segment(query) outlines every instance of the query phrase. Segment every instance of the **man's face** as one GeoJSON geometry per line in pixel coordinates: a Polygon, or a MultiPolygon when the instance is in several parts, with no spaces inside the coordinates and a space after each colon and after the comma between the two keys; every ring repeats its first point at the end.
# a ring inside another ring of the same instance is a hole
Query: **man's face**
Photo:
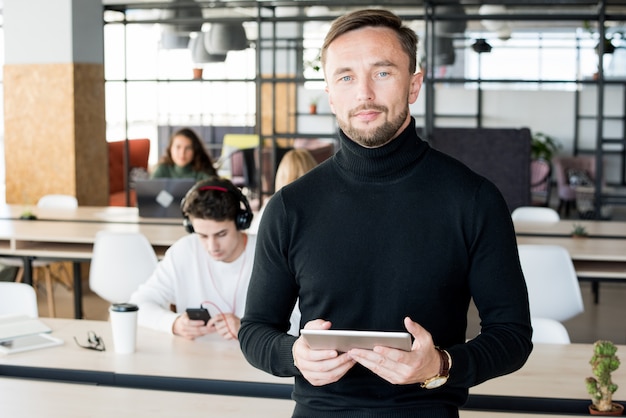
{"type": "Polygon", "coordinates": [[[223,221],[219,222],[214,220],[208,219],[192,218],[191,221],[195,232],[198,236],[203,246],[210,256],[215,260],[229,263],[234,261],[241,253],[240,249],[243,244],[243,239],[242,235],[236,228],[235,222],[232,220],[223,221]]]}
{"type": "Polygon", "coordinates": [[[380,27],[366,27],[343,34],[332,42],[326,52],[325,73],[330,106],[337,119],[339,126],[347,136],[364,147],[372,148],[381,146],[393,139],[409,124],[410,118],[408,105],[416,101],[422,82],[421,73],[411,74],[409,70],[409,59],[392,29],[380,27]]]}

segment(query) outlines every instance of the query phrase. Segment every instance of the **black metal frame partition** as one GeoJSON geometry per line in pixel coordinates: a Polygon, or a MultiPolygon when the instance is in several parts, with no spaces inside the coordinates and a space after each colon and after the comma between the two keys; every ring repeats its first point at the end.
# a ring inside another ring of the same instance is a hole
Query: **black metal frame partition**
{"type": "MultiPolygon", "coordinates": [[[[240,1],[218,2],[196,1],[194,5],[213,10],[243,8],[249,9],[251,16],[244,18],[220,17],[202,17],[201,22],[233,20],[256,22],[258,29],[257,39],[255,43],[257,64],[255,82],[256,88],[256,124],[255,131],[261,138],[259,147],[263,148],[267,141],[275,147],[278,138],[318,138],[331,137],[327,134],[298,134],[297,118],[292,132],[280,132],[277,122],[277,87],[279,83],[293,83],[293,87],[304,83],[301,64],[297,64],[292,78],[277,77],[277,53],[283,48],[293,48],[297,61],[302,59],[302,29],[305,22],[313,20],[329,21],[351,9],[373,6],[372,2],[345,0],[341,2],[331,1],[240,1]],[[283,23],[298,23],[300,31],[287,47],[280,45],[276,27],[283,23]],[[328,8],[329,16],[306,17],[304,10],[312,6],[324,6],[328,8]],[[261,96],[267,83],[272,93],[271,110],[266,112],[261,96]],[[271,74],[262,74],[263,61],[268,55],[271,61],[271,74]],[[278,9],[291,9],[295,12],[277,14],[278,9]],[[271,26],[270,34],[266,36],[263,29],[271,26]]],[[[462,2],[462,6],[469,10],[485,4],[503,5],[521,8],[515,14],[495,15],[440,13],[441,7],[460,4],[459,0],[448,0],[416,2],[391,0],[384,6],[396,10],[400,16],[408,20],[423,20],[425,29],[422,41],[425,46],[425,107],[423,133],[426,139],[437,125],[437,119],[448,116],[435,111],[435,91],[437,82],[456,83],[478,83],[476,113],[472,116],[463,116],[473,118],[477,127],[482,126],[482,84],[493,82],[519,82],[519,80],[475,80],[464,78],[439,80],[433,72],[435,48],[434,41],[437,26],[443,22],[459,20],[472,21],[484,20],[547,21],[590,21],[598,24],[600,36],[604,36],[606,21],[626,21],[626,13],[612,11],[617,7],[626,6],[626,1],[590,0],[567,1],[561,0],[544,1],[540,0],[494,1],[486,2],[470,0],[462,2]],[[558,6],[563,12],[544,12],[547,6],[558,6]],[[585,8],[582,13],[577,8],[585,8]]],[[[601,53],[598,79],[594,82],[598,90],[596,109],[596,144],[594,153],[599,171],[595,202],[599,207],[605,202],[623,203],[614,197],[602,193],[601,184],[605,143],[621,144],[623,173],[626,156],[626,141],[622,139],[605,139],[603,129],[605,117],[603,98],[606,86],[616,84],[626,85],[626,81],[606,81],[603,75],[602,58],[601,53]]],[[[132,9],[167,9],[190,6],[188,2],[134,3],[105,6],[105,10],[126,11],[132,9]]],[[[195,20],[187,18],[139,20],[128,21],[125,17],[121,24],[154,23],[188,23],[195,20]]],[[[532,82],[573,82],[580,86],[591,82],[580,80],[560,80],[556,81],[534,80],[532,82]]],[[[574,154],[585,151],[578,149],[579,129],[575,127],[574,154]]],[[[256,178],[260,178],[263,167],[259,165],[256,178]]],[[[623,110],[624,126],[626,130],[626,110],[623,110]]],[[[577,126],[581,118],[575,109],[577,126]]],[[[257,194],[262,197],[262,190],[257,194]]],[[[297,114],[295,107],[292,113],[297,114]]]]}

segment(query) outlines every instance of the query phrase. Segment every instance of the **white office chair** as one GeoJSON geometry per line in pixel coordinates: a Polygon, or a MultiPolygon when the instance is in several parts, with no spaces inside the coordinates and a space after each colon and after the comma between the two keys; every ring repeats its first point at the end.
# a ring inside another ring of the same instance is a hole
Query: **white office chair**
{"type": "Polygon", "coordinates": [[[524,206],[516,208],[511,215],[513,221],[546,222],[557,222],[560,220],[560,216],[558,212],[552,208],[546,207],[541,207],[524,206]]]}
{"type": "MultiPolygon", "coordinates": [[[[43,274],[45,285],[49,317],[55,317],[56,311],[54,296],[54,280],[58,281],[70,289],[73,283],[68,270],[63,262],[58,262],[35,259],[32,263],[33,281],[35,285],[39,274],[43,274]],[[54,265],[58,266],[59,275],[53,274],[52,267],[54,265]]],[[[75,196],[60,194],[49,194],[41,197],[37,203],[37,208],[74,209],[78,207],[78,202],[75,196]]],[[[23,260],[19,258],[4,257],[0,259],[0,263],[9,266],[19,267],[15,280],[17,282],[22,282],[24,270],[23,260]]]]}
{"type": "Polygon", "coordinates": [[[128,302],[131,294],[136,290],[138,286],[146,281],[155,269],[158,261],[155,251],[145,236],[137,232],[123,232],[99,231],[96,235],[89,275],[89,285],[92,291],[102,298],[112,303],[119,303],[128,302]]]}
{"type": "Polygon", "coordinates": [[[533,329],[533,334],[532,339],[533,343],[564,344],[570,344],[571,342],[568,331],[562,323],[553,319],[536,317],[531,317],[531,321],[533,329]]]}
{"type": "Polygon", "coordinates": [[[75,196],[62,194],[49,194],[41,197],[37,203],[37,207],[40,208],[68,209],[74,209],[78,207],[78,202],[75,196]]]}
{"type": "Polygon", "coordinates": [[[38,317],[38,311],[37,296],[33,287],[24,283],[6,282],[0,282],[0,315],[16,314],[25,315],[36,318],[38,317]]]}
{"type": "Polygon", "coordinates": [[[569,319],[583,312],[584,308],[580,287],[571,257],[564,247],[553,245],[519,245],[519,258],[528,289],[531,316],[552,319],[561,322],[569,319]]]}

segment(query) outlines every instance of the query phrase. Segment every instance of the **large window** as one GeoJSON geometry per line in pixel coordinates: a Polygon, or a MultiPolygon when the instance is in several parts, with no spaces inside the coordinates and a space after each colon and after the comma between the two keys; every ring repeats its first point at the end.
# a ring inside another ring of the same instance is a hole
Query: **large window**
{"type": "Polygon", "coordinates": [[[193,64],[190,50],[184,45],[178,48],[164,48],[161,39],[161,29],[158,24],[126,24],[110,23],[105,26],[105,64],[107,141],[144,137],[153,139],[150,162],[155,163],[161,153],[158,148],[159,126],[255,126],[256,104],[255,76],[256,66],[255,51],[251,48],[239,51],[230,51],[223,62],[193,64]],[[193,68],[203,68],[202,78],[194,79],[193,68]]]}

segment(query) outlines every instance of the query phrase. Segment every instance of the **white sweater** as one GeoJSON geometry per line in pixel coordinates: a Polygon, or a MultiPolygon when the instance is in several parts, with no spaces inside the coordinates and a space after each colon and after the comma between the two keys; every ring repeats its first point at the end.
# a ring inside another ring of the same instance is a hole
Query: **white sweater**
{"type": "Polygon", "coordinates": [[[256,236],[249,234],[245,250],[234,262],[226,263],[212,259],[205,250],[196,234],[191,234],[182,238],[169,248],[149,279],[136,290],[130,298],[130,302],[139,305],[138,324],[142,326],[171,333],[175,319],[188,308],[198,308],[202,305],[214,316],[220,313],[233,313],[240,319],[244,313],[248,287],[253,265],[256,236]],[[170,311],[170,303],[176,307],[176,312],[170,311]]]}

